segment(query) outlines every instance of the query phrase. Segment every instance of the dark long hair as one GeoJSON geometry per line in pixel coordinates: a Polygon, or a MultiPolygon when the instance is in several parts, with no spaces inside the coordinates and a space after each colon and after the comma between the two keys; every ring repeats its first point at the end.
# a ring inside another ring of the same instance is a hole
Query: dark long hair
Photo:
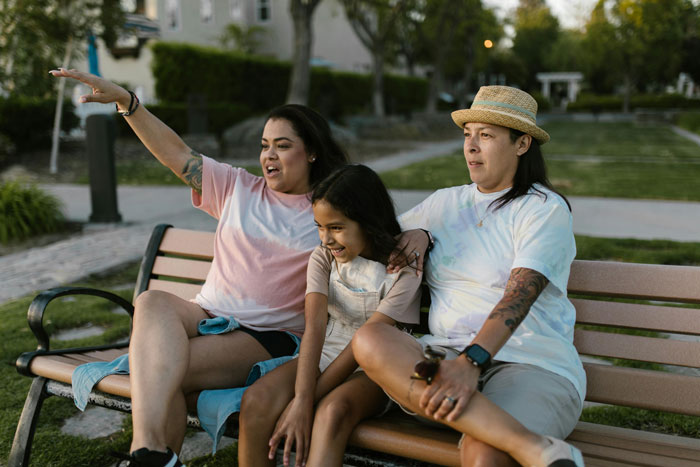
{"type": "MultiPolygon", "coordinates": [[[[493,202],[495,209],[499,209],[519,197],[527,194],[531,188],[546,198],[547,194],[533,185],[537,183],[547,188],[557,194],[564,200],[571,211],[571,206],[567,198],[553,187],[547,176],[546,166],[539,142],[532,137],[530,148],[518,158],[518,166],[513,181],[513,185],[510,190],[493,202]]],[[[524,132],[509,128],[511,142],[515,143],[519,137],[525,134],[524,132]]]]}
{"type": "Polygon", "coordinates": [[[393,202],[385,186],[377,174],[367,166],[361,165],[346,165],[336,170],[316,186],[312,194],[312,205],[320,200],[325,200],[335,209],[341,212],[348,218],[358,223],[364,231],[374,259],[385,264],[397,243],[394,237],[400,233],[401,229],[397,221],[393,202]]]}
{"type": "Polygon", "coordinates": [[[348,163],[348,156],[343,147],[333,138],[330,126],[323,116],[314,110],[306,106],[297,104],[286,104],[273,109],[267,117],[266,122],[271,119],[283,119],[290,122],[295,132],[302,140],[308,153],[316,158],[311,167],[309,178],[309,184],[312,189],[335,169],[348,163]]]}

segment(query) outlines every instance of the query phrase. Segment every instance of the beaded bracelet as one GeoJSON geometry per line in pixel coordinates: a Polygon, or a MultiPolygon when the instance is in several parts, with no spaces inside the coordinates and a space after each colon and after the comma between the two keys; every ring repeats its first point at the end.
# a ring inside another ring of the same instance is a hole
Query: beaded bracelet
{"type": "Polygon", "coordinates": [[[129,106],[128,110],[124,111],[120,110],[118,104],[115,104],[117,112],[122,116],[129,116],[135,112],[138,107],[140,102],[138,98],[132,91],[128,91],[131,97],[129,106]]]}

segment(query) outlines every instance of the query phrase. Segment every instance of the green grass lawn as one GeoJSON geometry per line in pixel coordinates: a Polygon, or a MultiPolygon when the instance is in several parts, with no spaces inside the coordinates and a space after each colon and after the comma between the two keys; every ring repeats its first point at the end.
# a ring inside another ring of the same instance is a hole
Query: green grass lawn
{"type": "MultiPolygon", "coordinates": [[[[545,127],[552,137],[551,142],[542,147],[547,162],[550,181],[566,195],[632,198],[643,199],[700,200],[700,146],[677,135],[664,126],[643,126],[632,123],[604,123],[552,122],[545,127]],[[565,156],[580,156],[571,159],[565,156]]],[[[382,178],[389,188],[432,190],[471,182],[462,152],[458,151],[450,155],[414,164],[382,174],[382,178]]]]}
{"type": "MultiPolygon", "coordinates": [[[[62,434],[60,428],[64,420],[78,413],[72,402],[61,398],[53,397],[46,400],[39,423],[32,452],[32,465],[66,467],[80,465],[101,466],[114,465],[114,460],[108,454],[112,451],[127,452],[131,433],[129,417],[120,431],[108,437],[92,440],[62,434]]],[[[31,296],[0,305],[0,358],[4,364],[0,369],[0,459],[7,459],[17,423],[31,380],[18,374],[14,368],[14,363],[19,353],[36,348],[36,342],[26,323],[26,314],[31,296]]],[[[664,264],[689,264],[700,265],[700,243],[614,239],[605,239],[577,236],[578,259],[610,260],[664,264]]],[[[60,347],[93,345],[117,341],[129,334],[129,317],[112,313],[113,305],[93,297],[80,297],[75,299],[67,298],[58,300],[51,305],[45,321],[47,330],[51,333],[92,323],[108,330],[101,336],[60,343],[60,347]]],[[[687,417],[656,412],[610,407],[598,407],[584,410],[583,419],[600,423],[666,432],[695,437],[700,436],[700,417],[687,417]]],[[[106,277],[93,278],[83,281],[83,285],[114,291],[117,286],[135,283],[138,265],[134,264],[106,277]]],[[[203,456],[187,464],[198,467],[219,467],[236,465],[236,444],[219,451],[216,456],[203,456]]],[[[115,291],[126,299],[131,299],[131,289],[120,289],[115,291]]]]}

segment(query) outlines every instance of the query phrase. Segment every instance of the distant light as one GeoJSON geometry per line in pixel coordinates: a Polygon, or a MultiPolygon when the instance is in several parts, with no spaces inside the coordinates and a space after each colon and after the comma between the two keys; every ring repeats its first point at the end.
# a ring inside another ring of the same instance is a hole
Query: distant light
{"type": "Polygon", "coordinates": [[[487,40],[484,41],[484,47],[488,49],[492,48],[493,47],[493,43],[492,41],[487,39],[487,40]]]}

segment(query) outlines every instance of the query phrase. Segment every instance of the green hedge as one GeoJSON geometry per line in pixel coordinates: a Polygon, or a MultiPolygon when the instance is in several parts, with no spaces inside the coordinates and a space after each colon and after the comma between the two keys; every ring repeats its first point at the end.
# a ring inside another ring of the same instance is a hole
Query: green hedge
{"type": "MultiPolygon", "coordinates": [[[[660,95],[636,95],[630,97],[630,109],[673,109],[700,108],[700,99],[690,99],[677,94],[662,94],[660,95]]],[[[603,96],[581,93],[578,97],[576,101],[568,104],[567,110],[574,112],[590,112],[611,111],[618,112],[622,110],[623,102],[623,96],[601,95],[603,96]]]]}
{"type": "MultiPolygon", "coordinates": [[[[189,94],[204,94],[208,102],[236,104],[248,108],[253,113],[263,113],[285,102],[292,64],[265,58],[243,55],[213,48],[182,44],[160,42],[153,45],[153,74],[156,81],[156,93],[159,99],[168,102],[186,102],[189,94]]],[[[372,95],[372,77],[368,74],[332,71],[313,67],[311,74],[310,105],[318,109],[328,117],[336,119],[346,115],[370,111],[372,95]]],[[[424,108],[427,94],[427,81],[423,79],[389,75],[385,76],[385,100],[388,113],[405,113],[424,108]]]]}
{"type": "MultiPolygon", "coordinates": [[[[0,98],[0,133],[10,139],[18,152],[39,148],[49,147],[51,142],[51,135],[53,127],[56,103],[56,99],[48,99],[24,97],[16,97],[0,98]]],[[[80,123],[74,112],[74,105],[67,99],[63,104],[62,130],[69,131],[80,123]]]]}
{"type": "MultiPolygon", "coordinates": [[[[254,114],[247,106],[243,105],[227,103],[216,103],[208,102],[206,107],[208,127],[208,131],[220,137],[225,129],[249,117],[254,114]]],[[[184,135],[188,133],[188,104],[181,102],[160,102],[157,104],[150,104],[147,106],[149,111],[174,130],[177,134],[184,135]]],[[[121,135],[127,135],[132,134],[132,130],[124,118],[117,119],[119,130],[121,135]]]]}
{"type": "Polygon", "coordinates": [[[54,232],[60,230],[63,226],[63,217],[58,199],[34,186],[24,186],[17,182],[0,183],[0,243],[6,244],[13,241],[20,241],[36,235],[54,232]]]}

